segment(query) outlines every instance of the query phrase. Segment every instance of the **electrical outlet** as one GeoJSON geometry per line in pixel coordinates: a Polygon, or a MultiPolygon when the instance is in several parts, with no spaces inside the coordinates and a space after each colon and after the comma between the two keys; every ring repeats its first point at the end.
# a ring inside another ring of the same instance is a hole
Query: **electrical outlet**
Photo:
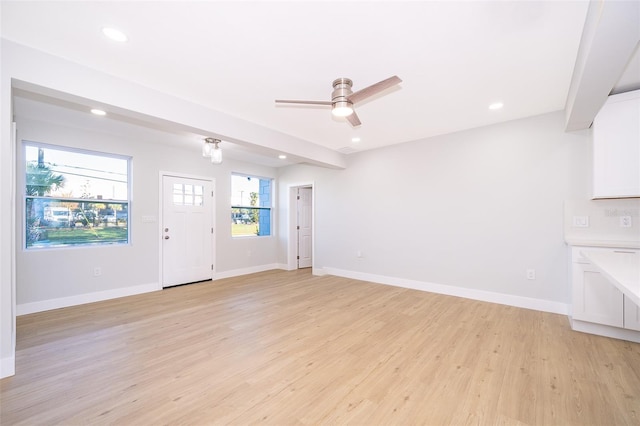
{"type": "Polygon", "coordinates": [[[536,274],[535,269],[527,269],[526,272],[526,278],[529,280],[535,280],[536,276],[536,274]]]}
{"type": "Polygon", "coordinates": [[[589,227],[589,216],[573,216],[573,227],[589,227]]]}
{"type": "Polygon", "coordinates": [[[94,267],[93,276],[96,277],[101,276],[102,274],[102,272],[101,267],[94,267]]]}
{"type": "Polygon", "coordinates": [[[632,225],[632,220],[631,216],[620,216],[619,219],[619,223],[620,227],[627,228],[631,227],[632,225]]]}

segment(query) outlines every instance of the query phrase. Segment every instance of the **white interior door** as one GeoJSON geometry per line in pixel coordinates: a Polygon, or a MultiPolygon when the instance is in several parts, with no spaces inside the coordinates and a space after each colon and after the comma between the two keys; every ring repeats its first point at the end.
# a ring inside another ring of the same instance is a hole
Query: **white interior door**
{"type": "Polygon", "coordinates": [[[213,257],[213,210],[214,200],[211,181],[164,175],[162,179],[162,203],[163,207],[162,216],[162,286],[165,287],[212,279],[213,269],[212,261],[213,257]]]}
{"type": "Polygon", "coordinates": [[[303,188],[298,188],[297,205],[297,216],[298,222],[297,226],[298,234],[298,268],[307,268],[312,266],[312,188],[305,187],[303,188]]]}

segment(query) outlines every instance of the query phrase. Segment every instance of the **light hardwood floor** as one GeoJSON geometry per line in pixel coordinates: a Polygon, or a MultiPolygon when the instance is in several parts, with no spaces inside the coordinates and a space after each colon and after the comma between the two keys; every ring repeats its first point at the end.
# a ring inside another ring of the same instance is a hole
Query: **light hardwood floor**
{"type": "Polygon", "coordinates": [[[334,277],[314,277],[307,271],[274,271],[168,289],[158,292],[18,317],[16,375],[1,381],[1,425],[84,424],[156,425],[165,424],[381,424],[450,424],[609,425],[640,424],[640,344],[572,332],[564,316],[334,277]]]}

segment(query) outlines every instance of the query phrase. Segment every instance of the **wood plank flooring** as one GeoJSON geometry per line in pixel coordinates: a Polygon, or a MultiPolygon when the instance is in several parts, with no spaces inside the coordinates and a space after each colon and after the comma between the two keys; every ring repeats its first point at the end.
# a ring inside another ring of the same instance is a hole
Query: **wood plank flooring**
{"type": "Polygon", "coordinates": [[[573,332],[564,316],[328,276],[315,278],[308,270],[288,272],[274,271],[168,289],[163,291],[18,317],[16,376],[1,380],[0,423],[4,425],[77,425],[104,424],[127,425],[292,424],[433,425],[447,424],[580,425],[640,425],[640,344],[573,332]]]}

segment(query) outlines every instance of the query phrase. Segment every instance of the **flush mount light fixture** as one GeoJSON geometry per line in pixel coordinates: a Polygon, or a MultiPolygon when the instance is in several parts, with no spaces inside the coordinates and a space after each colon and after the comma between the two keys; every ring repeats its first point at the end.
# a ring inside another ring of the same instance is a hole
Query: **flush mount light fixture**
{"type": "Polygon", "coordinates": [[[202,156],[205,157],[211,157],[211,153],[213,148],[213,139],[211,138],[206,138],[205,137],[204,142],[202,149],[202,156]]]}
{"type": "Polygon", "coordinates": [[[90,110],[91,113],[98,116],[105,116],[106,114],[106,112],[100,109],[97,109],[95,108],[90,110]]]}
{"type": "Polygon", "coordinates": [[[222,141],[218,140],[214,140],[214,147],[211,154],[211,162],[214,164],[221,164],[222,162],[222,152],[219,146],[217,145],[222,141]]]}
{"type": "Polygon", "coordinates": [[[359,137],[354,137],[350,140],[354,143],[357,143],[361,141],[361,138],[359,137]]]}
{"type": "Polygon", "coordinates": [[[283,160],[287,158],[287,156],[283,154],[281,154],[277,157],[282,160],[283,160]]]}
{"type": "Polygon", "coordinates": [[[491,110],[498,110],[503,108],[504,104],[501,102],[495,102],[491,104],[490,103],[489,108],[491,110]]]}
{"type": "Polygon", "coordinates": [[[204,139],[204,143],[202,153],[202,155],[206,157],[209,156],[211,157],[211,162],[214,164],[222,164],[222,152],[219,146],[221,140],[208,137],[204,139]]]}
{"type": "Polygon", "coordinates": [[[128,38],[126,34],[120,30],[117,29],[112,27],[103,27],[102,29],[102,33],[107,37],[112,40],[118,42],[127,42],[128,38]]]}

